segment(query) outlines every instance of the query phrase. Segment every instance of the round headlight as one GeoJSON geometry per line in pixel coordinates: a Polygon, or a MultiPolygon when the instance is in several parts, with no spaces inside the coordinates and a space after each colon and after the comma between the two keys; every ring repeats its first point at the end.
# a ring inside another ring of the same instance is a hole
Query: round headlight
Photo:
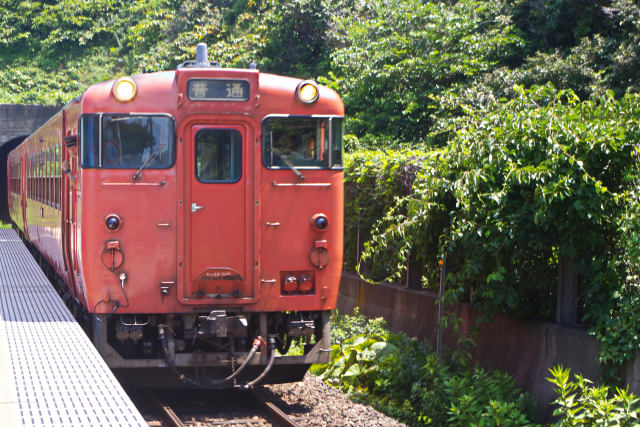
{"type": "Polygon", "coordinates": [[[137,93],[137,87],[134,81],[129,77],[123,77],[115,81],[113,88],[113,94],[116,99],[120,102],[128,102],[134,99],[137,93]]]}
{"type": "Polygon", "coordinates": [[[114,231],[118,230],[121,226],[121,220],[119,216],[114,214],[109,214],[105,219],[105,224],[108,230],[114,231]]]}
{"type": "Polygon", "coordinates": [[[301,82],[296,89],[296,95],[299,100],[304,103],[309,104],[316,102],[319,96],[319,91],[318,86],[315,82],[310,80],[306,80],[301,82]]]}

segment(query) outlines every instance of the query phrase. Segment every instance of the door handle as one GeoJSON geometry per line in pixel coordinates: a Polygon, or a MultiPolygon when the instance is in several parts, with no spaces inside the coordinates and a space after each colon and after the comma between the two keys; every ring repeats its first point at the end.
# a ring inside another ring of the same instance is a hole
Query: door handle
{"type": "Polygon", "coordinates": [[[195,203],[192,203],[191,206],[191,212],[194,213],[198,211],[203,209],[203,206],[200,206],[195,203]]]}

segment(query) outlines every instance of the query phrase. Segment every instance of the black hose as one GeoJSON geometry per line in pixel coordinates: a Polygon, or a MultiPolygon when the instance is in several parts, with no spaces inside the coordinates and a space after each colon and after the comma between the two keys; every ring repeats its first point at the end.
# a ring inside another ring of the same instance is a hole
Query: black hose
{"type": "Polygon", "coordinates": [[[224,384],[235,378],[248,366],[255,356],[257,351],[264,342],[263,337],[259,337],[254,340],[253,345],[247,357],[240,367],[227,377],[223,379],[219,380],[213,380],[203,375],[210,385],[215,386],[224,384]]]}
{"type": "MultiPolygon", "coordinates": [[[[158,335],[165,357],[165,359],[169,367],[178,377],[181,382],[188,384],[202,387],[203,386],[214,388],[222,388],[219,386],[227,385],[241,373],[250,363],[253,359],[260,346],[266,344],[263,338],[259,337],[254,340],[252,348],[244,361],[239,368],[223,379],[217,380],[213,380],[205,376],[204,378],[207,380],[207,384],[202,384],[199,382],[186,376],[177,369],[175,362],[170,356],[165,330],[168,326],[161,323],[158,327],[158,335]]],[[[269,348],[271,348],[273,339],[270,339],[270,343],[269,348]]]]}
{"type": "MultiPolygon", "coordinates": [[[[128,308],[130,305],[130,303],[124,288],[124,282],[126,279],[126,273],[120,273],[121,288],[122,292],[126,301],[126,305],[122,304],[119,300],[113,300],[113,308],[109,314],[102,318],[96,313],[96,319],[101,322],[105,321],[110,318],[119,307],[128,308]]],[[[94,313],[96,312],[99,304],[104,303],[108,303],[103,299],[98,301],[94,307],[94,313]]]]}
{"type": "Polygon", "coordinates": [[[162,324],[158,326],[158,335],[165,357],[166,362],[169,367],[178,377],[180,381],[186,384],[195,385],[199,385],[197,382],[187,377],[176,368],[174,360],[169,356],[168,344],[166,339],[165,332],[166,325],[162,324]]]}
{"type": "Polygon", "coordinates": [[[275,353],[275,340],[272,336],[269,340],[269,345],[270,357],[268,362],[263,372],[256,378],[242,387],[246,389],[251,388],[256,385],[260,383],[267,375],[270,371],[274,363],[276,354],[275,353]]]}
{"type": "Polygon", "coordinates": [[[96,316],[96,319],[101,322],[106,321],[115,312],[120,305],[119,301],[116,300],[112,302],[114,304],[113,308],[109,314],[102,318],[100,318],[100,314],[96,313],[98,305],[102,303],[108,304],[107,303],[103,298],[102,300],[98,301],[94,307],[94,312],[96,316]]]}

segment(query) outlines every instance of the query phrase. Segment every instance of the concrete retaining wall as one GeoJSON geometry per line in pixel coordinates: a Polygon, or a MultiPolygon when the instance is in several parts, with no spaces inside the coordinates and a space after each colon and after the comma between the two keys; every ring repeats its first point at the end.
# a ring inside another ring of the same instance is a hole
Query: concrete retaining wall
{"type": "MultiPolygon", "coordinates": [[[[512,319],[502,315],[493,317],[492,322],[482,324],[476,341],[477,345],[472,351],[473,360],[487,368],[509,372],[514,378],[517,386],[531,393],[538,405],[538,415],[541,420],[549,420],[553,409],[548,403],[555,398],[552,385],[545,378],[550,376],[548,369],[560,364],[590,379],[598,379],[597,357],[599,350],[597,341],[582,328],[541,322],[512,319]]],[[[369,317],[384,317],[393,332],[403,332],[410,336],[429,341],[435,347],[438,308],[435,294],[429,291],[413,290],[387,285],[369,285],[350,275],[344,274],[342,280],[337,310],[342,313],[351,313],[355,307],[359,307],[361,313],[369,317]]],[[[478,310],[468,304],[459,304],[454,310],[458,318],[463,319],[463,332],[468,333],[468,328],[474,325],[480,314],[478,310]]],[[[640,363],[637,357],[625,370],[627,380],[633,392],[640,392],[640,363]]],[[[455,348],[458,337],[451,329],[444,329],[443,342],[447,348],[455,348]]]]}
{"type": "Polygon", "coordinates": [[[30,134],[59,111],[61,107],[57,106],[27,105],[11,104],[0,104],[0,147],[6,142],[16,137],[30,134]]]}

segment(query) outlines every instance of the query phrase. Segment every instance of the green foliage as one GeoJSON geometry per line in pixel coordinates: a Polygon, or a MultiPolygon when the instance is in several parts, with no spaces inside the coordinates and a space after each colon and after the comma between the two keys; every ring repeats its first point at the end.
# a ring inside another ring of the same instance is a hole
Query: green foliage
{"type": "Polygon", "coordinates": [[[457,84],[471,84],[476,77],[511,59],[519,49],[520,40],[513,31],[508,18],[501,14],[501,3],[464,0],[453,2],[424,2],[417,0],[373,0],[365,2],[342,1],[344,12],[334,18],[336,30],[331,33],[332,45],[337,47],[332,54],[332,74],[322,81],[338,89],[347,105],[347,130],[359,136],[372,135],[388,140],[401,140],[416,141],[425,139],[439,109],[437,95],[457,84]]]}
{"type": "Polygon", "coordinates": [[[480,1],[435,2],[374,0],[363,2],[337,0],[330,3],[329,43],[332,48],[330,72],[321,79],[335,88],[343,95],[347,110],[347,129],[361,138],[377,140],[386,146],[398,141],[444,144],[450,135],[443,126],[447,119],[465,114],[466,106],[483,106],[503,97],[510,99],[520,96],[513,88],[517,84],[529,88],[550,83],[559,89],[571,89],[583,100],[611,89],[620,98],[630,89],[638,90],[636,75],[640,69],[640,5],[625,0],[585,2],[577,0],[534,1],[530,0],[484,2],[480,1]]]}
{"type": "Polygon", "coordinates": [[[56,73],[48,73],[34,67],[23,67],[18,69],[3,69],[0,73],[0,103],[16,103],[33,104],[38,103],[52,105],[60,105],[66,103],[69,99],[69,95],[79,95],[82,89],[77,80],[70,78],[68,71],[63,71],[56,73]]]}
{"type": "Polygon", "coordinates": [[[314,372],[329,383],[334,385],[395,418],[410,425],[530,425],[531,402],[528,396],[515,388],[512,380],[508,375],[498,372],[490,373],[482,369],[461,368],[455,369],[444,364],[424,345],[403,335],[390,334],[381,319],[367,321],[356,312],[353,316],[337,317],[333,327],[343,342],[333,344],[331,362],[325,366],[314,366],[314,372]]]}
{"type": "Polygon", "coordinates": [[[573,0],[562,0],[547,2],[525,0],[514,2],[509,14],[525,39],[526,58],[516,67],[501,67],[483,76],[482,83],[468,90],[457,102],[476,102],[487,97],[495,99],[504,96],[512,97],[514,93],[511,89],[516,83],[528,87],[550,83],[560,89],[571,89],[584,99],[611,89],[620,97],[630,90],[637,91],[638,87],[636,76],[640,68],[640,5],[625,0],[584,2],[573,0]]]}
{"type": "MultiPolygon", "coordinates": [[[[347,212],[345,226],[345,257],[346,265],[356,268],[357,242],[363,243],[369,241],[377,235],[374,227],[381,214],[388,213],[389,217],[396,214],[395,206],[399,203],[398,199],[410,194],[416,173],[430,164],[437,164],[439,160],[438,152],[428,153],[413,150],[403,150],[399,151],[362,151],[346,156],[345,179],[345,212],[347,212]]],[[[370,252],[370,260],[364,270],[370,266],[370,275],[376,280],[399,280],[400,270],[389,269],[389,260],[394,260],[396,251],[400,257],[406,256],[406,248],[391,244],[385,248],[378,244],[375,251],[370,252]]],[[[413,251],[424,261],[434,259],[438,247],[419,246],[413,251]]],[[[440,215],[440,220],[445,212],[434,207],[431,217],[440,215]]],[[[403,233],[402,217],[398,217],[399,225],[398,232],[403,233]]],[[[400,205],[398,216],[406,211],[400,205]]],[[[396,229],[391,229],[386,234],[392,234],[396,229]]],[[[433,179],[439,180],[434,174],[433,179]]],[[[399,242],[405,241],[400,237],[399,242]]],[[[390,242],[391,238],[384,241],[390,242]]]]}
{"type": "Polygon", "coordinates": [[[178,64],[195,58],[195,47],[198,42],[208,42],[211,50],[210,59],[220,61],[220,56],[212,45],[225,30],[222,8],[207,0],[185,1],[159,0],[151,0],[147,2],[137,2],[135,17],[123,38],[123,46],[114,49],[126,51],[131,58],[132,67],[136,71],[157,71],[175,68],[178,64]]]}
{"type": "Polygon", "coordinates": [[[329,64],[329,49],[326,42],[326,37],[329,19],[327,11],[324,7],[321,0],[290,0],[286,2],[271,2],[271,9],[273,13],[265,14],[266,40],[261,56],[263,60],[263,67],[273,73],[290,75],[302,78],[316,78],[326,72],[329,64]]]}
{"type": "MultiPolygon", "coordinates": [[[[478,105],[502,97],[514,97],[513,84],[530,85],[552,82],[557,88],[572,88],[582,99],[611,88],[621,97],[628,88],[637,88],[636,77],[640,69],[640,5],[622,0],[585,3],[577,0],[533,1],[495,1],[461,0],[453,2],[381,0],[298,0],[284,3],[271,0],[221,0],[216,2],[175,0],[56,0],[40,2],[9,0],[0,4],[0,55],[7,69],[36,69],[56,86],[61,86],[66,102],[78,93],[64,88],[68,84],[78,87],[123,74],[170,69],[193,57],[196,42],[208,42],[213,58],[225,66],[245,66],[256,61],[263,71],[319,79],[335,88],[345,97],[348,130],[365,141],[387,144],[400,141],[446,142],[447,134],[441,136],[442,120],[464,114],[465,105],[478,105]]],[[[30,91],[28,80],[6,93],[22,103],[22,90],[30,91]]],[[[39,102],[50,103],[59,96],[46,95],[44,90],[34,95],[39,102]]]]}
{"type": "Polygon", "coordinates": [[[585,287],[581,310],[601,344],[603,364],[618,368],[639,347],[640,325],[637,321],[638,302],[638,230],[637,141],[640,136],[640,96],[630,94],[617,101],[610,92],[582,102],[572,91],[559,91],[548,86],[527,90],[516,88],[519,98],[490,104],[481,109],[468,109],[466,117],[449,122],[453,137],[447,147],[422,151],[358,152],[350,155],[345,174],[348,189],[346,207],[347,267],[356,267],[354,238],[358,233],[365,246],[360,270],[374,280],[403,278],[407,262],[416,262],[423,267],[423,283],[430,288],[438,285],[438,258],[447,257],[446,303],[472,299],[488,313],[507,312],[520,316],[553,319],[558,258],[565,257],[580,273],[585,287]]]}
{"type": "Polygon", "coordinates": [[[597,1],[584,2],[577,0],[562,0],[539,2],[528,0],[515,1],[512,12],[514,21],[527,37],[528,41],[533,48],[560,47],[570,47],[575,45],[584,37],[609,30],[610,22],[607,18],[604,8],[611,5],[611,1],[595,0],[597,1]]]}
{"type": "Polygon", "coordinates": [[[570,370],[558,366],[549,370],[553,376],[547,380],[556,386],[555,390],[557,397],[553,403],[556,407],[552,415],[560,418],[555,425],[562,426],[589,425],[610,426],[634,426],[639,424],[640,399],[626,389],[615,388],[613,395],[608,386],[593,386],[591,381],[579,375],[574,375],[575,381],[570,381],[570,370]]]}
{"type": "MultiPolygon", "coordinates": [[[[599,358],[603,372],[607,378],[616,378],[620,367],[625,362],[632,359],[640,345],[639,323],[640,315],[640,208],[638,203],[640,192],[640,182],[637,170],[628,177],[631,181],[624,198],[625,202],[618,223],[617,236],[618,234],[619,255],[608,260],[602,260],[600,270],[595,276],[593,285],[587,301],[589,308],[586,319],[593,324],[592,333],[599,340],[601,350],[599,358]]],[[[637,144],[634,148],[633,156],[638,164],[638,149],[637,144]]]]}
{"type": "Polygon", "coordinates": [[[80,88],[120,75],[171,69],[183,62],[194,58],[196,44],[203,41],[209,44],[211,58],[224,66],[247,67],[250,62],[257,62],[263,71],[314,78],[326,72],[329,65],[329,49],[325,43],[329,19],[327,11],[320,0],[298,0],[284,4],[275,1],[231,0],[212,2],[205,0],[186,1],[182,0],[98,0],[89,2],[81,0],[62,0],[46,2],[21,2],[11,0],[0,5],[0,56],[8,69],[0,78],[10,84],[4,86],[3,98],[10,102],[54,104],[64,103],[81,93],[80,88]]]}
{"type": "Polygon", "coordinates": [[[331,343],[341,346],[348,339],[356,335],[371,337],[384,337],[388,332],[388,326],[383,318],[369,319],[359,313],[359,308],[356,307],[352,315],[340,315],[336,312],[332,317],[331,339],[331,343]]]}

